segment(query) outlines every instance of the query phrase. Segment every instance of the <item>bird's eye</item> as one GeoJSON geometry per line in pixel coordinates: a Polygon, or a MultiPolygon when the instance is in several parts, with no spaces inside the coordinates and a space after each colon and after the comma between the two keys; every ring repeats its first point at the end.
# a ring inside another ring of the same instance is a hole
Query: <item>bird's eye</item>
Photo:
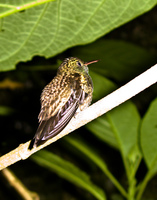
{"type": "Polygon", "coordinates": [[[82,66],[80,62],[78,61],[77,60],[77,65],[81,67],[82,66]]]}

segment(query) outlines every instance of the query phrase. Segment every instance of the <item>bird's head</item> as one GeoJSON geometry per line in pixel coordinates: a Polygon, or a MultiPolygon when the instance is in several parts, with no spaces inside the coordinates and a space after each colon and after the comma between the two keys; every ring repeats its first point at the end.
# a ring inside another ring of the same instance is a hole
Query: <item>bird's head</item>
{"type": "Polygon", "coordinates": [[[71,58],[66,58],[60,66],[58,70],[59,73],[65,72],[68,73],[88,73],[88,65],[93,63],[98,62],[98,60],[90,61],[92,62],[87,62],[87,63],[75,57],[69,57],[71,58]]]}

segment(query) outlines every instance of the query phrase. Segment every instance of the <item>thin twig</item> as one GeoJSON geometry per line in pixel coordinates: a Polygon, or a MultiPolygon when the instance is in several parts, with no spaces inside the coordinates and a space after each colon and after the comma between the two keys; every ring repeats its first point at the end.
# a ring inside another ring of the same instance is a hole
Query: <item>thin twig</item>
{"type": "Polygon", "coordinates": [[[7,179],[7,180],[12,187],[18,192],[23,199],[32,200],[39,200],[39,197],[37,193],[29,191],[23,184],[15,175],[11,170],[7,169],[3,169],[2,172],[4,178],[7,179]]]}
{"type": "Polygon", "coordinates": [[[104,114],[115,107],[121,104],[142,91],[157,82],[157,64],[152,67],[123,86],[92,105],[85,110],[77,114],[65,128],[62,132],[53,138],[49,140],[44,144],[36,148],[34,148],[30,151],[28,148],[30,141],[24,144],[19,145],[19,147],[5,155],[0,158],[0,170],[22,159],[25,159],[37,151],[54,142],[66,135],[91,121],[104,114]]]}

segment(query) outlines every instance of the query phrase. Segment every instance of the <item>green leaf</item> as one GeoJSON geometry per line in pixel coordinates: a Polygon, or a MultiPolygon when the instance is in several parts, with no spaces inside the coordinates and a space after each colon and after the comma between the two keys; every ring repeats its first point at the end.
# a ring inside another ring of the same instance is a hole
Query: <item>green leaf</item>
{"type": "Polygon", "coordinates": [[[140,137],[141,147],[144,159],[147,166],[148,170],[142,182],[139,187],[139,190],[137,195],[137,199],[140,200],[145,189],[149,181],[157,172],[157,97],[155,100],[151,102],[150,106],[143,119],[141,125],[141,132],[140,137]]]}
{"type": "MultiPolygon", "coordinates": [[[[48,57],[53,56],[65,50],[70,47],[82,44],[86,44],[95,40],[103,35],[149,10],[156,5],[156,0],[133,0],[129,1],[123,0],[117,0],[116,3],[112,0],[105,1],[99,0],[96,1],[92,0],[84,0],[76,1],[64,0],[62,1],[58,0],[53,2],[48,3],[13,14],[0,20],[0,42],[1,46],[0,51],[0,71],[15,69],[15,65],[19,62],[29,60],[36,55],[48,57]]],[[[14,0],[14,3],[7,6],[14,5],[18,6],[21,5],[18,0],[14,0]]],[[[1,8],[3,13],[4,10],[1,8]]]]}
{"type": "Polygon", "coordinates": [[[87,128],[99,138],[103,141],[114,147],[119,149],[124,156],[125,157],[127,157],[133,150],[137,145],[138,129],[140,121],[140,118],[137,110],[133,103],[129,101],[122,104],[106,114],[98,118],[92,122],[86,125],[87,128]]]}
{"type": "Polygon", "coordinates": [[[112,131],[113,131],[118,144],[118,147],[122,154],[126,157],[132,152],[134,148],[138,146],[138,132],[140,121],[140,117],[136,107],[131,101],[128,101],[124,103],[110,111],[107,115],[108,120],[111,126],[112,131]]]}
{"type": "Polygon", "coordinates": [[[13,113],[15,111],[11,108],[6,106],[0,106],[0,115],[4,115],[2,116],[7,115],[9,115],[13,113]]]}
{"type": "Polygon", "coordinates": [[[141,154],[139,150],[138,141],[140,119],[140,117],[135,105],[130,101],[127,101],[114,109],[107,113],[107,117],[118,144],[118,148],[121,154],[125,168],[129,183],[133,183],[134,178],[140,162],[141,160],[141,154]]]}
{"type": "MultiPolygon", "coordinates": [[[[95,120],[91,123],[87,124],[86,127],[98,137],[102,140],[108,143],[112,146],[117,147],[117,142],[115,138],[114,134],[106,117],[106,115],[103,115],[95,120]]],[[[95,101],[105,96],[109,93],[116,89],[116,85],[113,82],[99,74],[92,71],[90,71],[90,76],[92,77],[94,88],[93,96],[93,100],[95,101]]]]}
{"type": "Polygon", "coordinates": [[[7,2],[0,3],[0,18],[2,18],[10,15],[14,13],[28,9],[32,7],[33,7],[49,2],[54,0],[37,0],[39,1],[33,0],[35,1],[31,0],[26,0],[23,2],[22,0],[21,2],[16,0],[13,1],[9,3],[7,2]]]}
{"type": "Polygon", "coordinates": [[[100,156],[96,152],[92,147],[88,147],[90,146],[86,143],[79,137],[75,135],[75,137],[71,135],[69,135],[63,139],[67,142],[68,142],[68,143],[76,148],[85,155],[89,158],[98,166],[103,170],[101,171],[105,171],[107,169],[107,165],[106,164],[100,156]]]}
{"type": "Polygon", "coordinates": [[[103,191],[98,187],[91,182],[89,175],[82,171],[74,165],[71,163],[61,158],[54,154],[44,150],[42,150],[31,156],[31,159],[40,165],[56,173],[63,178],[84,189],[85,189],[95,196],[97,199],[101,200],[105,200],[106,198],[104,191],[103,191]]]}
{"type": "Polygon", "coordinates": [[[157,171],[157,97],[151,104],[149,108],[142,121],[141,130],[141,134],[140,138],[141,140],[141,144],[142,150],[146,164],[148,168],[148,169],[152,170],[152,168],[156,168],[153,170],[157,171]]]}
{"type": "Polygon", "coordinates": [[[101,140],[112,146],[113,146],[113,147],[118,149],[118,143],[116,139],[113,131],[112,130],[110,122],[108,120],[107,115],[104,115],[87,124],[86,126],[88,129],[89,130],[97,137],[101,140]]]}
{"type": "Polygon", "coordinates": [[[99,74],[92,71],[90,71],[90,75],[92,79],[94,87],[93,96],[93,100],[96,101],[99,99],[103,98],[105,96],[110,93],[117,88],[115,84],[113,82],[99,74]]]}
{"type": "Polygon", "coordinates": [[[76,55],[84,60],[91,60],[100,59],[100,60],[96,65],[96,67],[92,66],[89,67],[89,69],[95,72],[119,81],[127,81],[136,76],[147,69],[150,65],[155,63],[156,61],[156,57],[144,49],[136,45],[127,42],[116,40],[109,40],[101,39],[91,44],[81,47],[74,48],[72,52],[74,56],[75,55],[76,55]]]}

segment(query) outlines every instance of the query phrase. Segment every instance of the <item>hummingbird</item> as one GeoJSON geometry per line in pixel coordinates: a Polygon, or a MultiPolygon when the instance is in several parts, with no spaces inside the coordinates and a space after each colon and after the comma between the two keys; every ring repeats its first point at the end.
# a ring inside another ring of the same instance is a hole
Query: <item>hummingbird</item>
{"type": "Polygon", "coordinates": [[[52,80],[43,90],[41,96],[41,108],[40,112],[38,116],[39,123],[40,123],[35,135],[30,145],[31,145],[30,149],[34,147],[38,147],[40,145],[44,143],[51,138],[52,138],[61,132],[70,121],[75,114],[83,110],[89,106],[92,100],[93,86],[92,80],[89,74],[88,65],[96,62],[99,60],[95,60],[90,62],[85,62],[75,57],[71,57],[65,59],[59,67],[56,76],[52,80]]]}

